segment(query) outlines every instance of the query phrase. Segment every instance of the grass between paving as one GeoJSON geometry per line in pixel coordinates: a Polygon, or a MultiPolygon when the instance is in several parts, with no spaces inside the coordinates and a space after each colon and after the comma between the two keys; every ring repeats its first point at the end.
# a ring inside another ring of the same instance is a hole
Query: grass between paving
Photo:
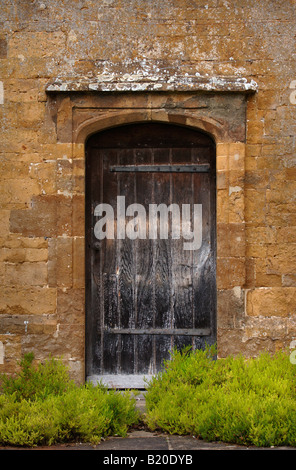
{"type": "Polygon", "coordinates": [[[191,435],[209,441],[220,441],[246,445],[265,446],[296,446],[296,366],[290,362],[288,354],[282,351],[274,355],[263,353],[256,358],[247,359],[242,356],[213,360],[215,351],[212,347],[205,350],[175,352],[171,360],[166,362],[163,371],[149,383],[146,398],[146,423],[151,430],[160,429],[172,434],[191,435]]]}
{"type": "Polygon", "coordinates": [[[68,370],[60,359],[50,358],[41,364],[35,364],[33,354],[26,354],[20,363],[20,372],[14,377],[0,375],[0,445],[25,446],[49,445],[74,441],[97,443],[109,436],[125,436],[132,427],[143,423],[150,429],[181,435],[193,435],[207,441],[218,441],[257,446],[296,446],[296,366],[290,362],[288,353],[282,352],[272,355],[263,352],[257,358],[247,359],[242,356],[216,360],[214,347],[203,350],[174,352],[171,359],[165,362],[163,370],[147,384],[146,401],[146,412],[140,415],[136,407],[136,395],[133,391],[121,392],[107,389],[101,385],[95,386],[89,383],[78,387],[69,377],[68,370]]]}

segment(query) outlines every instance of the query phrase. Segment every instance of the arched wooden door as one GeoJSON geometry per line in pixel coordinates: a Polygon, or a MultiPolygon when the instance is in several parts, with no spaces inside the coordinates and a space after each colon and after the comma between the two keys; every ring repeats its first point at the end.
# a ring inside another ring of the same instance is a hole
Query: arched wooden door
{"type": "Polygon", "coordinates": [[[144,386],[143,377],[148,378],[160,370],[164,359],[169,359],[171,350],[190,345],[195,349],[216,342],[216,275],[215,271],[216,245],[216,222],[215,144],[209,136],[192,129],[175,125],[155,123],[139,123],[110,129],[93,135],[87,142],[86,155],[86,375],[89,380],[101,380],[105,383],[120,388],[140,388],[144,386]]]}

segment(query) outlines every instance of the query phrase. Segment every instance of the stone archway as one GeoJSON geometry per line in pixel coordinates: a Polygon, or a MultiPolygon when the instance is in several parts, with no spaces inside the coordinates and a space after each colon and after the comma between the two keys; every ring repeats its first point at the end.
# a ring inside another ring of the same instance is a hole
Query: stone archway
{"type": "Polygon", "coordinates": [[[31,237],[46,233],[49,237],[49,285],[57,291],[56,321],[58,326],[57,334],[50,340],[55,342],[51,350],[63,355],[73,368],[75,363],[75,374],[82,382],[85,377],[85,273],[84,269],[85,219],[84,215],[85,193],[85,140],[99,130],[137,122],[166,122],[201,130],[213,136],[216,144],[217,262],[217,330],[218,356],[240,351],[244,333],[245,311],[245,235],[244,194],[246,112],[246,98],[249,91],[255,91],[245,86],[228,85],[225,89],[195,88],[175,90],[119,91],[109,86],[108,91],[71,88],[71,84],[62,90],[55,87],[47,89],[48,95],[46,126],[52,129],[53,140],[52,149],[58,170],[56,177],[57,192],[52,195],[44,194],[32,198],[31,208],[26,211],[16,209],[11,212],[10,227],[11,232],[19,232],[31,237]]]}

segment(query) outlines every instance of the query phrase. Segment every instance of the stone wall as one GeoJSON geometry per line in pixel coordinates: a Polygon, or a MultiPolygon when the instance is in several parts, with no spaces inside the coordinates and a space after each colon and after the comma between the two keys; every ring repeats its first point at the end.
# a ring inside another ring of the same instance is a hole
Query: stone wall
{"type": "Polygon", "coordinates": [[[214,135],[217,144],[218,312],[218,344],[220,356],[239,352],[252,356],[265,348],[271,352],[289,345],[296,336],[296,251],[295,190],[296,58],[295,54],[296,10],[294,2],[285,0],[238,0],[234,1],[166,0],[152,2],[144,0],[66,0],[2,0],[0,15],[0,113],[1,119],[0,176],[0,286],[0,370],[13,373],[22,354],[32,350],[39,361],[51,354],[63,357],[78,381],[84,380],[84,163],[84,142],[88,133],[123,121],[118,110],[136,119],[172,120],[203,128],[214,135]],[[226,132],[224,114],[219,115],[217,104],[214,124],[202,110],[203,93],[246,93],[248,86],[255,92],[246,96],[246,120],[239,135],[237,130],[231,135],[235,120],[226,132]],[[195,108],[190,101],[180,106],[180,93],[190,93],[199,100],[195,108]],[[96,118],[91,120],[89,110],[94,105],[96,118]]]}

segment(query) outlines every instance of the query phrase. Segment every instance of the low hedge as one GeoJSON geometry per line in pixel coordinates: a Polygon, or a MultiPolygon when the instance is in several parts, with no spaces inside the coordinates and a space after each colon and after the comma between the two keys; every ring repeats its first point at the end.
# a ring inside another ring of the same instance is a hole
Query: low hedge
{"type": "Polygon", "coordinates": [[[214,360],[215,352],[214,347],[203,350],[174,352],[172,359],[165,363],[164,368],[148,385],[146,399],[147,412],[146,421],[151,430],[160,429],[172,434],[191,435],[209,441],[220,441],[245,445],[266,446],[296,446],[296,366],[290,363],[289,355],[282,351],[274,355],[263,353],[256,358],[247,359],[242,356],[214,360]]]}
{"type": "Polygon", "coordinates": [[[21,362],[21,370],[15,377],[1,376],[0,401],[0,445],[23,446],[51,445],[57,443],[72,442],[77,441],[98,444],[102,438],[113,435],[125,436],[130,426],[138,423],[138,414],[135,407],[135,398],[129,392],[121,393],[114,390],[108,390],[100,384],[96,386],[88,383],[82,386],[77,386],[70,380],[68,371],[60,359],[49,358],[42,364],[34,365],[33,354],[27,354],[21,362]]]}

